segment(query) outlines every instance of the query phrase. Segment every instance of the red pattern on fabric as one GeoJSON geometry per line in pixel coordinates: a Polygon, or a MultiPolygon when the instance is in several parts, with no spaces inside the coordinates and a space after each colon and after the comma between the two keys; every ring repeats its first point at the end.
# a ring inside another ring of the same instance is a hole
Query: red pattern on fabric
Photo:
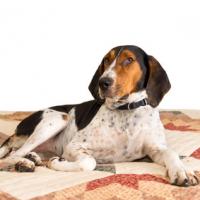
{"type": "Polygon", "coordinates": [[[198,131],[196,129],[192,129],[191,130],[190,125],[181,126],[177,126],[172,123],[168,123],[164,125],[165,128],[171,130],[186,131],[198,131]]]}
{"type": "Polygon", "coordinates": [[[115,174],[117,175],[112,175],[104,178],[95,180],[88,183],[86,187],[86,191],[93,190],[101,187],[106,186],[113,183],[118,183],[122,185],[124,185],[131,188],[138,189],[138,183],[140,180],[149,181],[154,181],[166,184],[169,184],[169,182],[161,178],[148,174],[139,175],[135,174],[115,174]]]}
{"type": "Polygon", "coordinates": [[[191,155],[193,157],[197,159],[200,159],[200,148],[198,148],[198,149],[194,151],[191,155]]]}

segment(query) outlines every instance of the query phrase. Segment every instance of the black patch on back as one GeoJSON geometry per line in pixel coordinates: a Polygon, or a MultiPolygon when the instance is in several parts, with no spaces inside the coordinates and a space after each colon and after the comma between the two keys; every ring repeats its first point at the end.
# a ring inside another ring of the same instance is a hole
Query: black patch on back
{"type": "Polygon", "coordinates": [[[17,136],[24,135],[28,136],[31,135],[35,128],[41,120],[42,118],[43,111],[38,111],[32,114],[31,115],[20,122],[16,129],[16,134],[17,136]]]}
{"type": "MultiPolygon", "coordinates": [[[[61,112],[69,113],[70,110],[74,107],[75,107],[75,121],[78,128],[78,130],[80,130],[86,127],[97,113],[102,104],[97,101],[98,100],[94,100],[90,101],[75,105],[63,105],[51,107],[49,109],[61,112]]],[[[24,135],[28,136],[32,134],[35,129],[35,127],[39,124],[42,119],[42,117],[43,111],[37,111],[31,115],[20,122],[16,129],[16,135],[21,136],[19,135],[24,135]]]]}
{"type": "Polygon", "coordinates": [[[61,106],[56,106],[50,107],[50,109],[61,112],[69,113],[69,112],[72,108],[76,106],[77,105],[59,105],[61,106]]]}
{"type": "Polygon", "coordinates": [[[89,124],[96,114],[100,108],[102,104],[97,100],[93,100],[91,101],[85,102],[76,106],[75,107],[75,118],[76,124],[78,128],[78,130],[80,130],[84,128],[89,124]]]}
{"type": "MultiPolygon", "coordinates": [[[[38,111],[34,113],[20,122],[16,129],[16,135],[21,136],[19,135],[24,135],[28,136],[32,134],[35,129],[35,127],[39,124],[42,119],[42,117],[43,111],[38,111]]],[[[48,108],[56,111],[68,113],[74,105],[62,105],[58,106],[48,108]]]]}

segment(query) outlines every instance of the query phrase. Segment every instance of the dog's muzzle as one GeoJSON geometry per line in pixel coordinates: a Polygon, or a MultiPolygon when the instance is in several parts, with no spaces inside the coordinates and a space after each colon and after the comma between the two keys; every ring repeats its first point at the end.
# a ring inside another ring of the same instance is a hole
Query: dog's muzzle
{"type": "Polygon", "coordinates": [[[114,80],[108,77],[104,77],[100,79],[99,82],[99,86],[103,93],[104,92],[105,92],[109,90],[113,84],[114,81],[112,81],[114,80]]]}

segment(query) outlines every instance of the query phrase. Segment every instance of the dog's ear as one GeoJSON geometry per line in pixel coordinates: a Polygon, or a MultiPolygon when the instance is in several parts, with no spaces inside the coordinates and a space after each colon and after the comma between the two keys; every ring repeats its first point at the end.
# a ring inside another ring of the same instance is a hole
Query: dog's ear
{"type": "Polygon", "coordinates": [[[101,100],[99,95],[98,88],[99,80],[103,72],[103,61],[102,61],[95,73],[90,83],[88,89],[89,87],[89,90],[93,97],[98,100],[101,100]]]}
{"type": "Polygon", "coordinates": [[[149,74],[149,76],[146,89],[148,97],[149,103],[152,107],[154,107],[158,106],[158,105],[164,96],[169,90],[171,87],[168,77],[165,71],[161,66],[159,62],[152,56],[148,56],[149,74]]]}

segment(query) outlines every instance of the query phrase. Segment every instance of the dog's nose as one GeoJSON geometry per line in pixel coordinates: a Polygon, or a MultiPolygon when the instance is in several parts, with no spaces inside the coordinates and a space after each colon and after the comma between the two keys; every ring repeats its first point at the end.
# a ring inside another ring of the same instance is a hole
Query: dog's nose
{"type": "Polygon", "coordinates": [[[112,86],[113,82],[113,79],[106,77],[102,78],[99,80],[99,85],[101,89],[105,91],[106,90],[111,86],[112,86]]]}

